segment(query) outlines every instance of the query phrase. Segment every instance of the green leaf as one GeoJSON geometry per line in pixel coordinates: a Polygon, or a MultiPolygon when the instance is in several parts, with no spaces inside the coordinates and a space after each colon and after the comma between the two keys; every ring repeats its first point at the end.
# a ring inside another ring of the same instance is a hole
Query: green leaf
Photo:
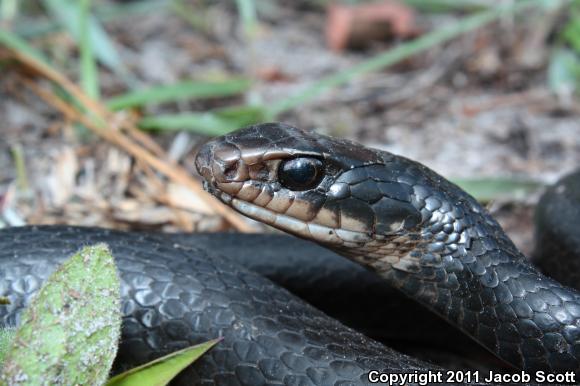
{"type": "Polygon", "coordinates": [[[106,380],[116,353],[121,328],[120,297],[120,283],[112,257],[107,247],[103,243],[95,246],[84,248],[69,259],[51,275],[22,316],[22,322],[7,354],[0,380],[2,384],[22,384],[23,379],[29,385],[52,384],[89,384],[94,385],[103,384],[106,380]]]}
{"type": "Polygon", "coordinates": [[[92,42],[90,38],[90,23],[89,25],[90,16],[91,0],[81,0],[81,4],[79,17],[80,21],[80,35],[81,77],[81,82],[83,89],[87,95],[94,99],[99,99],[99,85],[97,65],[95,60],[92,42]]]}
{"type": "Polygon", "coordinates": [[[239,94],[249,89],[250,83],[248,79],[231,79],[223,81],[183,81],[177,84],[160,86],[139,90],[111,98],[107,102],[108,107],[114,110],[119,110],[131,107],[174,101],[189,99],[203,99],[225,97],[239,94]]]}
{"type": "Polygon", "coordinates": [[[167,384],[185,368],[191,364],[211,348],[218,343],[221,339],[216,339],[178,351],[118,375],[112,378],[107,382],[106,386],[162,386],[167,384]]]}
{"type": "Polygon", "coordinates": [[[540,4],[541,0],[530,0],[528,1],[520,1],[503,6],[498,6],[487,11],[476,13],[450,25],[446,25],[409,42],[401,44],[396,47],[370,59],[364,61],[353,67],[321,79],[303,90],[289,97],[272,104],[268,110],[268,119],[271,119],[284,112],[310,101],[329,89],[342,85],[363,74],[383,69],[437,45],[444,43],[458,36],[481,27],[503,16],[512,14],[540,4]]]}
{"type": "Polygon", "coordinates": [[[191,113],[171,115],[165,115],[146,117],[137,122],[139,127],[146,130],[174,130],[189,131],[205,135],[212,136],[223,135],[242,127],[257,123],[264,120],[265,112],[261,107],[239,107],[235,108],[227,108],[204,113],[191,113]]]}
{"type": "Polygon", "coordinates": [[[543,187],[542,183],[533,180],[506,178],[473,178],[471,179],[452,179],[452,181],[479,201],[483,202],[487,202],[502,198],[507,198],[519,200],[529,196],[529,194],[543,187]]]}
{"type": "MultiPolygon", "coordinates": [[[[121,60],[114,43],[109,37],[107,33],[100,23],[93,17],[88,17],[88,25],[90,40],[96,56],[102,64],[108,67],[120,75],[126,75],[128,71],[121,60]]],[[[79,1],[73,0],[44,0],[43,3],[49,11],[69,32],[74,39],[79,43],[81,42],[81,24],[78,16],[81,14],[81,5],[79,1]]]]}

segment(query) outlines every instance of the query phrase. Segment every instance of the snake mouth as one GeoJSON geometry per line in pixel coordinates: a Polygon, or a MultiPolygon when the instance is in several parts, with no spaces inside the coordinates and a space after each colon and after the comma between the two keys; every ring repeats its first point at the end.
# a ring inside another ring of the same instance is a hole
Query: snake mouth
{"type": "Polygon", "coordinates": [[[300,220],[294,217],[274,212],[263,207],[230,196],[226,193],[220,191],[218,198],[229,205],[237,211],[253,219],[286,231],[300,237],[330,245],[338,245],[346,247],[360,247],[373,239],[368,233],[337,229],[305,221],[300,220]]]}
{"type": "Polygon", "coordinates": [[[233,197],[225,192],[221,191],[215,184],[207,180],[204,180],[202,185],[204,190],[206,191],[218,199],[225,204],[229,206],[231,206],[232,201],[233,197]]]}

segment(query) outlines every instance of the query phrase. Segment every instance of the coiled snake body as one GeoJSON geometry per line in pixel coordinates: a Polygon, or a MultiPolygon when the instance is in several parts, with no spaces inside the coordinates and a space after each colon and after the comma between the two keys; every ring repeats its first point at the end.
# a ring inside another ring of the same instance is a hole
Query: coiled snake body
{"type": "MultiPolygon", "coordinates": [[[[265,124],[244,129],[206,144],[197,156],[196,165],[209,190],[221,200],[246,215],[322,245],[377,273],[386,282],[454,324],[503,360],[518,369],[580,372],[580,294],[539,273],[506,237],[500,227],[473,198],[437,174],[414,161],[345,141],[305,132],[280,124],[265,124]]],[[[198,235],[199,244],[180,238],[71,227],[26,227],[0,230],[0,295],[8,296],[12,304],[0,310],[2,324],[15,324],[20,310],[58,262],[84,244],[105,241],[110,245],[118,264],[122,279],[124,323],[118,362],[130,366],[193,343],[224,336],[218,346],[182,374],[178,383],[238,385],[282,384],[289,385],[340,385],[368,383],[368,371],[401,372],[421,371],[434,367],[399,353],[339,323],[263,277],[211,252],[198,235]]],[[[264,257],[277,259],[273,252],[264,257]]]]}

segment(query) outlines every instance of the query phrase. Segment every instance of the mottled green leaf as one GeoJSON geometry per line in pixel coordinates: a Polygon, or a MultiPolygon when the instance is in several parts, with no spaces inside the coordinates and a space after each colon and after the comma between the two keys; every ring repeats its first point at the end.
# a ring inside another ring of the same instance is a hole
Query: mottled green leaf
{"type": "Polygon", "coordinates": [[[11,328],[4,328],[0,330],[0,370],[7,352],[11,345],[15,334],[15,329],[11,328]]]}
{"type": "Polygon", "coordinates": [[[103,384],[106,380],[116,353],[120,332],[121,321],[120,306],[120,283],[112,257],[106,245],[100,244],[92,247],[86,247],[66,261],[57,271],[53,273],[23,314],[21,324],[7,354],[0,380],[3,384],[16,385],[71,385],[75,384],[92,385],[103,384]]]}

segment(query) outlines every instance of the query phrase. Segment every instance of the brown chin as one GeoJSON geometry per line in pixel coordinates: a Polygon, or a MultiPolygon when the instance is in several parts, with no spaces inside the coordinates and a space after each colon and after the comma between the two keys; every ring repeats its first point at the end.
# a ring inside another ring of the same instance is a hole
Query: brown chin
{"type": "Polygon", "coordinates": [[[230,206],[239,212],[255,220],[263,222],[276,228],[306,239],[326,244],[348,246],[357,246],[361,243],[365,243],[373,239],[367,233],[336,229],[309,222],[305,222],[289,216],[273,212],[267,209],[242,200],[234,196],[229,203],[230,206]]]}

